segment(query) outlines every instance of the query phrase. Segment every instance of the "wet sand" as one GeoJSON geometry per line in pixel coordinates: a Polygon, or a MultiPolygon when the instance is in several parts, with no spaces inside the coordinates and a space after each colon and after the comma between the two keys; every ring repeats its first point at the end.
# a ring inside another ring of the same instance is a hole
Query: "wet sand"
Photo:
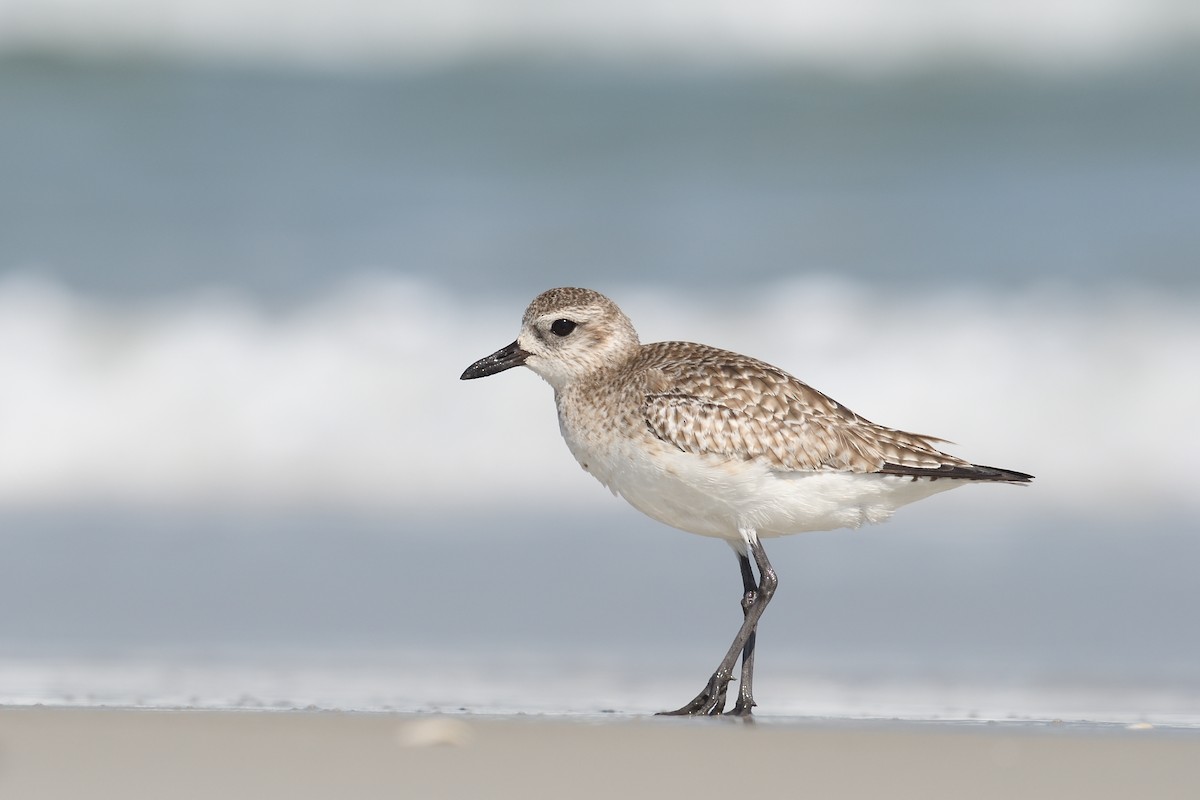
{"type": "Polygon", "coordinates": [[[594,718],[450,716],[321,712],[176,711],[30,707],[0,709],[0,798],[67,798],[256,798],[490,798],[733,797],[1052,798],[1200,797],[1200,731],[1132,730],[1104,727],[766,720],[750,726],[731,719],[594,718]]]}

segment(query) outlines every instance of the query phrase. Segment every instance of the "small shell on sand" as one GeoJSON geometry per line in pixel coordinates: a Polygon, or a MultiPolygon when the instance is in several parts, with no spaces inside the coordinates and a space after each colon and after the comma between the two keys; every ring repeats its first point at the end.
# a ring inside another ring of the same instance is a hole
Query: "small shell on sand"
{"type": "Polygon", "coordinates": [[[396,733],[398,745],[405,747],[462,746],[469,742],[473,734],[471,726],[464,721],[445,717],[433,717],[433,718],[413,720],[400,725],[396,733]]]}

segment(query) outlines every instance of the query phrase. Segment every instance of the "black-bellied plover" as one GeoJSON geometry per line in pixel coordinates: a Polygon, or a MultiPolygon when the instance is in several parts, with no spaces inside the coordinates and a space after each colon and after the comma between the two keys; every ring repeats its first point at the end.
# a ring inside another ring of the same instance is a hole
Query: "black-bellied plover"
{"type": "Polygon", "coordinates": [[[732,645],[700,694],[670,715],[712,715],[724,713],[728,685],[741,656],[740,684],[733,714],[748,715],[754,705],[752,684],[756,626],[778,583],[760,540],[799,532],[828,530],[883,521],[901,506],[970,482],[1028,483],[1033,476],[1020,472],[973,464],[940,451],[935,445],[943,440],[876,425],[776,367],[744,355],[686,341],[641,344],[631,321],[610,299],[590,289],[560,288],[543,292],[527,307],[517,341],[467,367],[461,379],[481,378],[524,364],[553,386],[562,435],[579,465],[639,510],[664,524],[692,533],[726,540],[737,554],[744,590],[741,603],[745,618],[732,645]],[[756,581],[750,558],[759,569],[756,581]]]}

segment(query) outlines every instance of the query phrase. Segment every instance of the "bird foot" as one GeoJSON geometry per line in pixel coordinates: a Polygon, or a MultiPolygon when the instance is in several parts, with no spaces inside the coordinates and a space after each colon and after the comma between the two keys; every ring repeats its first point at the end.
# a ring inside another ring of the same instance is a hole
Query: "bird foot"
{"type": "Polygon", "coordinates": [[[723,714],[725,705],[727,688],[731,678],[723,676],[718,672],[713,674],[706,686],[693,700],[676,710],[661,712],[657,715],[672,716],[714,716],[723,714]]]}
{"type": "Polygon", "coordinates": [[[725,715],[740,717],[748,721],[753,719],[752,709],[756,704],[753,700],[739,696],[734,708],[725,715]]]}

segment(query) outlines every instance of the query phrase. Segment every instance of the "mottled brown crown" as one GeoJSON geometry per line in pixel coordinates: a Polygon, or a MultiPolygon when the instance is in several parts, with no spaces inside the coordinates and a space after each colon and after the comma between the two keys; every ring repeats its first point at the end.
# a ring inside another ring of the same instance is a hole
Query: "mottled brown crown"
{"type": "Polygon", "coordinates": [[[586,306],[599,306],[624,318],[625,315],[615,303],[603,294],[590,289],[571,287],[562,287],[548,290],[536,296],[526,309],[523,321],[527,324],[546,314],[586,306]]]}

